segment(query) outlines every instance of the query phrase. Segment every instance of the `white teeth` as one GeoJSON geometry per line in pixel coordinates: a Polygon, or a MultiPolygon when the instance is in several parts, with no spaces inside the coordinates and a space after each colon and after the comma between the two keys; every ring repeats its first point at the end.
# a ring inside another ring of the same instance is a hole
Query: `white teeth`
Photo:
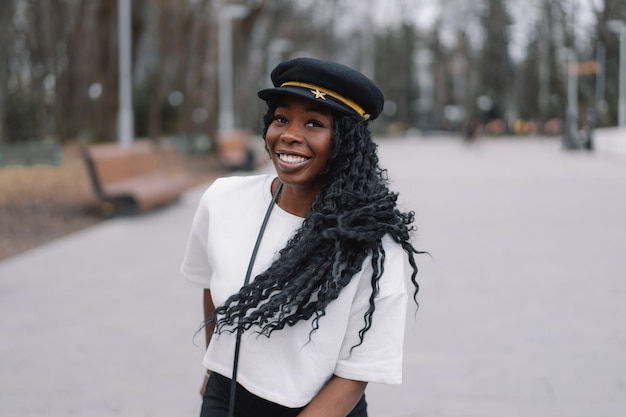
{"type": "Polygon", "coordinates": [[[283,154],[279,154],[279,159],[284,162],[289,163],[295,164],[296,163],[300,163],[306,161],[307,158],[300,156],[283,154]]]}

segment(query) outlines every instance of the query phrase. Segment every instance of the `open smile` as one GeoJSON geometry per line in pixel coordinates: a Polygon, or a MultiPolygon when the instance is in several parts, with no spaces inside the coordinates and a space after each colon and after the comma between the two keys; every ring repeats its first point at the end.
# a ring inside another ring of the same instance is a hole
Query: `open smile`
{"type": "Polygon", "coordinates": [[[299,155],[290,154],[282,153],[277,153],[278,159],[282,162],[286,163],[287,164],[298,164],[303,163],[309,160],[310,158],[299,155]]]}

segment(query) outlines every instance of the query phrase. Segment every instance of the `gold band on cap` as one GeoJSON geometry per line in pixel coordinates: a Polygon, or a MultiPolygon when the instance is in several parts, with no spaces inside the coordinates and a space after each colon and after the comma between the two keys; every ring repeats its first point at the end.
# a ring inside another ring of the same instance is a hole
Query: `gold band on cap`
{"type": "MultiPolygon", "coordinates": [[[[370,115],[366,113],[364,109],[355,102],[333,91],[317,85],[303,82],[289,81],[282,84],[281,87],[288,86],[302,87],[303,88],[311,89],[311,91],[317,98],[319,93],[324,93],[322,94],[328,95],[339,101],[352,109],[358,113],[362,117],[366,120],[370,119],[370,115]]],[[[323,97],[318,97],[323,99],[323,97]]]]}

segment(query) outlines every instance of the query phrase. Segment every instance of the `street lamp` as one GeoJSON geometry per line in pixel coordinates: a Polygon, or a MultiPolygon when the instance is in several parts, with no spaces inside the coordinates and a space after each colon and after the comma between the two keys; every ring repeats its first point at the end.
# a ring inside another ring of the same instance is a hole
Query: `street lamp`
{"type": "Polygon", "coordinates": [[[612,32],[617,34],[619,38],[620,51],[619,56],[619,88],[618,111],[618,126],[626,126],[626,23],[621,20],[611,20],[607,22],[607,28],[612,32]]]}
{"type": "Polygon", "coordinates": [[[269,88],[273,87],[271,79],[271,72],[276,65],[282,60],[282,55],[293,47],[293,43],[288,39],[280,38],[271,40],[268,47],[266,73],[267,71],[266,87],[269,88]]]}
{"type": "Polygon", "coordinates": [[[561,49],[561,53],[564,55],[567,81],[567,99],[566,122],[565,134],[563,138],[564,144],[567,148],[578,148],[578,136],[577,132],[578,128],[578,90],[577,53],[573,48],[567,47],[561,49]]]}
{"type": "Polygon", "coordinates": [[[118,121],[118,142],[123,146],[129,146],[132,144],[134,135],[133,130],[134,123],[133,118],[132,100],[131,37],[131,0],[118,0],[119,63],[119,98],[118,121]]]}
{"type": "Polygon", "coordinates": [[[241,5],[226,5],[221,8],[219,12],[218,33],[218,43],[219,65],[218,71],[219,77],[219,103],[218,126],[220,132],[231,132],[234,130],[233,89],[232,24],[232,20],[244,18],[248,13],[248,7],[241,5]]]}

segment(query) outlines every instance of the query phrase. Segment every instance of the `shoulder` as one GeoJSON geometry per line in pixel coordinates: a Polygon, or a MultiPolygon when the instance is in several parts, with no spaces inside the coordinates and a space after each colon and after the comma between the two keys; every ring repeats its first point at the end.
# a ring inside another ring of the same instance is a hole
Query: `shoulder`
{"type": "Polygon", "coordinates": [[[408,256],[402,245],[394,240],[389,235],[385,235],[382,240],[384,253],[384,271],[381,279],[380,286],[381,294],[402,292],[406,292],[406,281],[410,278],[412,271],[408,260],[408,256]]]}
{"type": "Polygon", "coordinates": [[[256,189],[266,183],[271,176],[267,174],[262,175],[242,176],[236,176],[222,177],[215,180],[207,190],[207,192],[216,192],[214,193],[237,191],[248,189],[256,189]]]}
{"type": "Polygon", "coordinates": [[[385,263],[403,263],[406,257],[406,253],[405,250],[401,244],[393,239],[388,233],[382,239],[382,245],[384,253],[384,259],[385,263]]]}
{"type": "Polygon", "coordinates": [[[221,201],[232,199],[240,199],[252,193],[263,193],[266,184],[271,184],[272,177],[268,174],[263,175],[241,176],[236,176],[222,177],[215,180],[204,193],[202,197],[202,202],[214,201],[218,199],[221,201]]]}

